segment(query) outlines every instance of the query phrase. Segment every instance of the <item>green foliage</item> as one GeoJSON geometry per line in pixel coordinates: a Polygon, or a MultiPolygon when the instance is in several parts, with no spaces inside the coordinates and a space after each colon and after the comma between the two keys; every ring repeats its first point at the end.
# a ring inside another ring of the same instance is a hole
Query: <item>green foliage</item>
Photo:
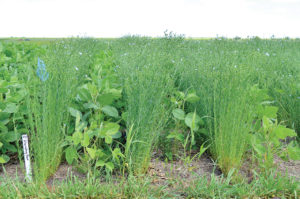
{"type": "MultiPolygon", "coordinates": [[[[187,70],[183,76],[181,81],[196,90],[197,96],[199,96],[199,101],[191,106],[199,111],[199,115],[205,116],[201,122],[205,129],[208,129],[208,133],[210,144],[210,152],[217,161],[223,172],[227,174],[233,167],[237,169],[241,166],[243,156],[247,146],[249,134],[251,127],[251,123],[254,118],[253,112],[252,112],[254,105],[249,99],[249,86],[252,82],[249,82],[249,68],[236,68],[231,66],[229,54],[221,53],[218,49],[213,49],[216,51],[215,58],[210,59],[218,59],[222,60],[222,63],[205,63],[201,66],[189,67],[193,70],[187,70]]],[[[190,114],[190,119],[185,122],[192,126],[191,121],[192,115],[190,114]]],[[[223,44],[215,42],[216,47],[223,44]]],[[[194,129],[198,130],[198,125],[195,125],[194,129]]]]}
{"type": "Polygon", "coordinates": [[[105,182],[101,179],[92,177],[85,179],[79,179],[71,175],[68,175],[67,181],[59,182],[55,181],[54,184],[48,185],[45,183],[40,184],[30,183],[25,183],[6,178],[4,179],[0,178],[0,182],[4,182],[0,186],[0,197],[9,199],[22,198],[90,198],[105,198],[109,199],[120,198],[124,199],[127,198],[174,198],[179,197],[179,194],[173,193],[167,190],[165,186],[156,187],[152,185],[151,181],[154,179],[147,177],[143,178],[139,178],[132,176],[128,177],[128,179],[122,178],[113,180],[110,178],[105,182]]]}
{"type": "Polygon", "coordinates": [[[105,106],[101,109],[106,115],[116,118],[120,117],[119,116],[118,112],[116,108],[108,105],[105,106]]]}
{"type": "Polygon", "coordinates": [[[258,160],[259,164],[263,170],[267,172],[274,167],[274,156],[276,155],[286,160],[288,156],[294,160],[299,160],[299,156],[295,154],[300,150],[299,146],[293,146],[292,142],[286,148],[281,141],[289,137],[291,138],[297,136],[296,132],[292,129],[290,129],[278,123],[277,118],[277,114],[278,108],[273,106],[266,106],[260,109],[260,115],[264,115],[256,121],[260,125],[255,125],[254,129],[255,133],[250,136],[252,136],[251,141],[252,147],[255,152],[256,160],[258,160]]]}
{"type": "Polygon", "coordinates": [[[121,161],[124,157],[117,144],[113,149],[113,139],[116,139],[120,137],[120,133],[119,130],[120,126],[116,123],[106,122],[102,122],[99,128],[88,128],[85,121],[80,121],[80,115],[81,114],[77,113],[76,120],[75,133],[71,136],[67,137],[67,147],[65,150],[65,158],[69,164],[73,164],[77,167],[84,172],[88,172],[92,175],[97,176],[101,174],[97,168],[105,168],[106,173],[111,173],[115,167],[115,165],[120,167],[121,161]]]}
{"type": "Polygon", "coordinates": [[[27,108],[25,102],[24,104],[24,99],[27,92],[25,88],[23,78],[26,64],[32,60],[35,52],[36,52],[40,49],[34,45],[17,44],[13,43],[0,43],[0,163],[5,163],[10,160],[9,156],[4,154],[17,152],[19,146],[14,144],[20,140],[20,134],[26,133],[23,123],[23,114],[25,114],[27,108]]]}
{"type": "Polygon", "coordinates": [[[190,183],[188,187],[181,186],[180,190],[185,193],[187,198],[257,198],[273,198],[277,197],[284,198],[297,198],[299,195],[299,189],[300,183],[295,179],[290,179],[287,177],[279,174],[271,173],[267,175],[258,175],[256,172],[254,175],[254,179],[251,183],[242,182],[232,183],[232,179],[234,178],[234,171],[230,171],[227,177],[222,176],[220,177],[213,174],[211,175],[210,179],[205,178],[201,177],[190,183]]]}
{"type": "Polygon", "coordinates": [[[172,113],[174,117],[175,118],[179,120],[185,120],[185,112],[181,109],[177,108],[173,110],[172,113]]]}
{"type": "MultiPolygon", "coordinates": [[[[67,124],[69,119],[67,110],[76,94],[76,89],[83,81],[84,76],[88,67],[92,62],[89,56],[94,44],[92,40],[86,39],[71,39],[69,40],[63,40],[51,43],[48,47],[45,54],[40,57],[44,60],[46,70],[49,75],[49,79],[40,79],[37,75],[35,67],[31,68],[27,69],[28,78],[26,78],[26,90],[27,88],[26,104],[28,108],[27,112],[28,118],[26,124],[27,129],[30,134],[30,147],[34,157],[34,173],[37,181],[44,181],[55,172],[60,163],[63,150],[62,146],[64,141],[65,135],[68,130],[67,124]]],[[[33,64],[35,66],[36,60],[33,64]]]]}
{"type": "Polygon", "coordinates": [[[118,169],[139,174],[147,172],[153,150],[159,147],[169,159],[178,158],[188,162],[199,156],[208,149],[210,153],[224,173],[228,175],[235,169],[234,175],[241,165],[247,149],[253,149],[253,155],[263,168],[273,167],[273,154],[279,155],[282,159],[299,159],[299,144],[296,140],[296,132],[299,136],[299,90],[299,40],[261,40],[256,38],[244,40],[235,40],[220,38],[213,40],[189,40],[167,31],[164,38],[154,39],[135,37],[126,37],[116,40],[70,39],[42,42],[0,42],[0,164],[6,163],[14,152],[22,155],[19,144],[20,135],[26,133],[30,134],[30,144],[35,176],[42,181],[54,173],[62,158],[82,171],[91,173],[97,176],[105,173],[109,175],[118,169]],[[36,75],[37,56],[44,60],[50,78],[42,82],[36,75]],[[293,141],[286,145],[281,142],[289,142],[294,137],[293,141]],[[190,156],[197,150],[197,156],[190,156]]]}
{"type": "Polygon", "coordinates": [[[137,174],[141,174],[147,171],[153,150],[158,144],[158,139],[167,125],[168,119],[171,113],[172,107],[170,103],[166,103],[168,94],[169,96],[174,88],[174,82],[172,78],[173,73],[169,58],[169,52],[157,43],[161,41],[149,41],[145,39],[132,39],[132,42],[136,42],[138,46],[131,48],[125,48],[128,44],[126,39],[131,40],[128,38],[124,38],[124,40],[120,40],[120,43],[116,43],[117,47],[125,47],[117,52],[119,55],[117,60],[119,62],[117,71],[121,78],[124,89],[124,97],[126,117],[127,134],[132,127],[132,135],[128,153],[127,162],[130,162],[129,166],[131,171],[137,174]],[[148,43],[148,46],[143,46],[148,43]]]}
{"type": "Polygon", "coordinates": [[[76,166],[79,171],[93,175],[98,176],[104,172],[110,175],[115,168],[121,168],[124,157],[119,147],[121,146],[118,141],[122,136],[120,123],[121,122],[118,109],[117,102],[120,100],[122,91],[118,83],[117,78],[110,78],[115,77],[112,73],[114,65],[111,61],[111,55],[109,51],[105,51],[95,55],[96,57],[94,64],[87,75],[83,85],[79,86],[77,90],[77,95],[71,107],[68,108],[69,112],[73,118],[71,124],[75,121],[75,128],[69,130],[67,138],[64,144],[65,148],[65,157],[68,163],[76,166]]]}
{"type": "Polygon", "coordinates": [[[108,181],[103,182],[103,180],[98,178],[90,177],[86,179],[81,179],[68,175],[67,181],[58,182],[56,181],[51,185],[45,183],[41,184],[29,183],[24,183],[19,180],[16,181],[9,178],[0,178],[0,195],[4,198],[89,198],[167,198],[182,198],[182,196],[189,198],[253,198],[257,197],[264,198],[272,198],[276,197],[285,198],[299,198],[299,188],[300,184],[297,180],[273,173],[267,176],[258,175],[256,172],[253,181],[249,183],[244,182],[232,183],[233,173],[231,171],[227,177],[221,176],[217,176],[213,174],[209,177],[201,176],[186,184],[186,179],[170,179],[164,182],[164,186],[152,184],[155,179],[147,176],[139,177],[135,177],[131,175],[127,178],[115,179],[110,178],[108,181]]]}
{"type": "Polygon", "coordinates": [[[195,138],[195,134],[200,134],[199,127],[204,125],[203,119],[197,115],[196,110],[192,112],[186,114],[184,108],[185,110],[186,103],[192,104],[199,101],[200,98],[193,92],[185,94],[181,92],[176,92],[174,96],[171,97],[171,102],[174,103],[177,108],[173,109],[172,113],[174,118],[175,127],[170,134],[165,137],[171,141],[168,144],[170,149],[165,149],[167,150],[166,154],[169,159],[173,160],[174,155],[180,158],[182,156],[178,154],[180,144],[183,148],[183,160],[187,163],[192,160],[196,157],[200,157],[208,147],[204,147],[203,143],[200,148],[200,152],[195,155],[191,158],[187,153],[188,148],[191,155],[192,149],[196,144],[195,138]]]}

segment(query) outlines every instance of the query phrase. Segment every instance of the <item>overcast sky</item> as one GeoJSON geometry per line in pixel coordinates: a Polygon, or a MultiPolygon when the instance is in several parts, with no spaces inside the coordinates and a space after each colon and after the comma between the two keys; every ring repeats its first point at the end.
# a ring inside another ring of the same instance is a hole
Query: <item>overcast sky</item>
{"type": "Polygon", "coordinates": [[[129,34],[151,36],[162,36],[165,30],[167,29],[178,34],[183,34],[187,37],[213,37],[218,36],[233,37],[237,36],[244,37],[250,36],[269,37],[273,35],[276,37],[300,37],[300,0],[105,0],[0,0],[0,37],[63,37],[74,36],[111,37],[120,37],[129,34]]]}

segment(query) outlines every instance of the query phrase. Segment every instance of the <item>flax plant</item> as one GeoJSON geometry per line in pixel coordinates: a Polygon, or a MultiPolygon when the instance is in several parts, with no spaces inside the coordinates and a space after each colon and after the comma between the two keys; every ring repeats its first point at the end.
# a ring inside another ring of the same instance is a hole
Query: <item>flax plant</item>
{"type": "Polygon", "coordinates": [[[225,41],[210,41],[203,44],[214,46],[212,49],[210,46],[201,46],[201,48],[207,48],[211,51],[198,49],[198,57],[193,57],[193,61],[185,69],[182,73],[181,82],[181,86],[186,89],[190,88],[195,89],[201,100],[192,108],[198,110],[202,116],[205,116],[205,128],[209,131],[210,152],[224,173],[227,174],[232,168],[239,169],[243,161],[243,156],[247,148],[249,134],[254,115],[253,112],[253,105],[249,100],[249,89],[252,84],[251,79],[251,69],[247,67],[241,66],[236,64],[238,57],[225,52],[223,49],[228,48],[229,50],[231,46],[223,46],[229,44],[225,41]]]}
{"type": "Polygon", "coordinates": [[[124,51],[120,60],[119,73],[123,81],[124,89],[127,119],[128,132],[130,127],[131,137],[127,139],[127,143],[130,138],[130,144],[127,154],[127,160],[130,164],[130,170],[137,174],[141,174],[147,172],[153,149],[157,146],[158,138],[166,126],[167,121],[169,120],[171,108],[166,99],[172,90],[173,88],[173,81],[169,72],[170,66],[167,60],[165,60],[165,54],[162,50],[163,47],[159,45],[156,41],[144,39],[132,39],[129,43],[135,43],[135,46],[124,51]]]}
{"type": "Polygon", "coordinates": [[[38,59],[38,68],[32,70],[28,69],[28,74],[27,85],[28,93],[26,101],[28,112],[28,118],[27,127],[29,131],[31,141],[30,146],[33,153],[34,165],[34,174],[37,181],[44,181],[55,172],[60,163],[62,154],[64,137],[68,126],[68,107],[75,96],[77,85],[83,81],[85,72],[91,63],[90,52],[87,47],[92,47],[93,41],[86,39],[69,39],[52,43],[47,50],[45,55],[38,59]]]}

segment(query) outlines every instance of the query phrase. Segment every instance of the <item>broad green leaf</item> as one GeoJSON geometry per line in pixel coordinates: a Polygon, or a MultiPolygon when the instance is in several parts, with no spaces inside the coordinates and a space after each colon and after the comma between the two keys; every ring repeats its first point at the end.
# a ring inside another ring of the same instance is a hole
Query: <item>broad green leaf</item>
{"type": "Polygon", "coordinates": [[[300,160],[300,147],[298,146],[288,146],[288,154],[290,159],[295,160],[300,160]]]}
{"type": "Polygon", "coordinates": [[[168,139],[173,138],[178,140],[182,142],[183,144],[184,140],[184,135],[180,133],[174,132],[170,133],[167,137],[168,139]]]}
{"type": "Polygon", "coordinates": [[[119,130],[117,133],[111,136],[112,138],[117,139],[121,137],[122,135],[122,134],[119,130]]]}
{"type": "Polygon", "coordinates": [[[18,103],[23,99],[23,96],[17,93],[18,94],[15,94],[8,99],[9,102],[18,103]]]}
{"type": "Polygon", "coordinates": [[[177,104],[178,103],[176,98],[173,96],[171,96],[170,101],[175,104],[177,104]]]}
{"type": "Polygon", "coordinates": [[[8,151],[13,152],[17,152],[17,148],[13,145],[8,143],[4,143],[4,146],[2,146],[8,150],[8,151]]]}
{"type": "Polygon", "coordinates": [[[192,113],[188,113],[185,118],[185,124],[189,127],[194,130],[198,130],[199,126],[199,124],[202,124],[203,122],[199,116],[194,112],[190,112],[192,113]]]}
{"type": "Polygon", "coordinates": [[[112,143],[112,137],[110,135],[106,135],[108,136],[105,136],[105,143],[110,144],[112,143]]]}
{"type": "Polygon", "coordinates": [[[128,117],[128,112],[123,112],[121,116],[124,121],[127,121],[128,117]]]}
{"type": "Polygon", "coordinates": [[[121,89],[117,89],[111,88],[113,89],[109,89],[108,92],[109,93],[113,95],[113,97],[115,100],[121,98],[122,96],[122,90],[121,89]]]}
{"type": "Polygon", "coordinates": [[[262,127],[262,121],[260,120],[255,120],[253,126],[254,132],[258,132],[262,127]]]}
{"type": "Polygon", "coordinates": [[[107,162],[105,165],[107,169],[108,169],[111,173],[114,168],[114,166],[112,162],[107,162]]]}
{"type": "Polygon", "coordinates": [[[110,136],[114,135],[118,132],[120,127],[117,123],[113,123],[109,122],[110,123],[106,123],[103,128],[102,131],[106,132],[105,133],[105,135],[110,135],[110,136]]]}
{"type": "Polygon", "coordinates": [[[97,167],[103,167],[105,164],[106,163],[102,160],[98,160],[95,165],[97,167]]]}
{"type": "Polygon", "coordinates": [[[82,113],[78,110],[75,109],[71,107],[69,107],[69,111],[72,116],[76,118],[78,113],[80,115],[80,119],[82,117],[82,113]]]}
{"type": "Polygon", "coordinates": [[[97,149],[96,152],[96,156],[98,157],[102,157],[106,155],[101,149],[97,149]]]}
{"type": "Polygon", "coordinates": [[[121,148],[115,148],[112,153],[113,157],[117,159],[118,159],[118,156],[121,157],[125,158],[123,157],[125,157],[122,153],[120,149],[121,148]]]}
{"type": "Polygon", "coordinates": [[[97,96],[98,92],[98,89],[96,85],[89,83],[88,82],[87,87],[88,89],[90,94],[92,95],[90,96],[94,96],[92,97],[97,96]]]}
{"type": "Polygon", "coordinates": [[[68,164],[72,164],[75,159],[77,159],[78,155],[76,149],[71,146],[69,146],[65,151],[65,156],[68,163],[68,164]]]}
{"type": "Polygon", "coordinates": [[[195,94],[197,93],[191,93],[187,95],[185,100],[188,102],[193,103],[194,103],[200,100],[200,98],[195,94]]]}
{"type": "Polygon", "coordinates": [[[98,105],[97,105],[93,103],[90,102],[88,103],[83,104],[84,108],[87,109],[95,109],[95,110],[99,109],[98,105]]]}
{"type": "Polygon", "coordinates": [[[116,118],[120,117],[119,116],[117,109],[114,107],[107,105],[108,106],[104,106],[102,109],[102,110],[106,115],[116,118]]]}
{"type": "Polygon", "coordinates": [[[0,164],[2,164],[7,163],[10,159],[7,155],[3,155],[1,156],[0,157],[0,164]]]}
{"type": "Polygon", "coordinates": [[[268,137],[270,142],[272,142],[273,146],[271,147],[276,147],[274,148],[279,147],[283,144],[279,141],[281,140],[277,137],[278,136],[273,133],[268,137]]]}
{"type": "Polygon", "coordinates": [[[6,142],[13,142],[17,140],[18,138],[18,134],[13,131],[11,131],[6,133],[5,133],[3,137],[6,142]]]}
{"type": "Polygon", "coordinates": [[[293,129],[290,129],[285,127],[281,125],[279,125],[275,128],[274,132],[279,139],[284,139],[289,136],[289,137],[293,137],[297,136],[297,135],[293,129]]]}
{"type": "Polygon", "coordinates": [[[96,150],[92,148],[86,148],[86,149],[88,153],[92,159],[95,159],[96,155],[96,150]]]}
{"type": "Polygon", "coordinates": [[[266,138],[266,136],[260,133],[253,133],[255,134],[250,134],[251,136],[251,142],[255,144],[261,144],[267,141],[266,138]]]}
{"type": "Polygon", "coordinates": [[[4,143],[0,142],[0,148],[2,148],[3,144],[4,143]]]}
{"type": "Polygon", "coordinates": [[[97,137],[104,138],[105,138],[106,134],[106,131],[102,128],[98,129],[100,128],[98,128],[94,131],[97,132],[98,136],[97,134],[97,137]]]}
{"type": "Polygon", "coordinates": [[[92,100],[92,97],[88,89],[87,90],[87,85],[85,85],[81,87],[78,92],[78,96],[81,101],[87,101],[85,102],[92,100]]]}
{"type": "Polygon", "coordinates": [[[256,134],[252,134],[251,137],[251,143],[254,150],[257,154],[262,155],[266,153],[266,149],[263,145],[263,142],[262,137],[256,134]]]}
{"type": "Polygon", "coordinates": [[[4,87],[1,86],[1,84],[0,85],[1,87],[0,88],[0,93],[7,93],[8,91],[8,89],[4,87]]]}
{"type": "Polygon", "coordinates": [[[0,156],[0,164],[2,164],[6,163],[6,162],[2,156],[0,156]]]}
{"type": "Polygon", "coordinates": [[[267,90],[265,89],[260,89],[258,88],[258,84],[257,84],[253,86],[252,87],[250,90],[253,96],[255,96],[255,101],[260,102],[264,101],[269,99],[269,97],[267,93],[267,90]]]}
{"type": "Polygon", "coordinates": [[[269,118],[276,119],[277,117],[278,107],[274,106],[265,106],[263,115],[269,118]]]}
{"type": "Polygon", "coordinates": [[[85,112],[83,116],[82,115],[82,120],[84,121],[88,121],[87,120],[91,115],[93,112],[94,111],[90,110],[86,112],[85,112]]]}
{"type": "Polygon", "coordinates": [[[76,145],[80,143],[83,137],[83,136],[81,132],[78,131],[76,132],[72,135],[72,139],[75,146],[76,145]]]}
{"type": "Polygon", "coordinates": [[[179,91],[175,93],[177,94],[177,96],[181,99],[179,100],[184,100],[185,96],[185,94],[183,92],[179,91]]]}
{"type": "Polygon", "coordinates": [[[79,128],[80,120],[81,116],[80,118],[80,113],[78,112],[76,112],[76,114],[75,127],[76,131],[80,131],[79,128]]]}
{"type": "Polygon", "coordinates": [[[1,123],[5,125],[11,120],[8,118],[10,118],[10,114],[9,113],[1,112],[0,110],[0,123],[1,123]]]}
{"type": "Polygon", "coordinates": [[[272,122],[268,117],[264,116],[263,116],[262,120],[263,124],[263,129],[265,133],[267,132],[272,124],[272,122]]]}
{"type": "Polygon", "coordinates": [[[87,132],[84,132],[83,139],[81,140],[81,144],[83,147],[87,147],[90,143],[88,142],[90,141],[89,136],[87,132]]]}
{"type": "Polygon", "coordinates": [[[98,134],[98,129],[94,129],[92,130],[88,130],[87,133],[89,137],[90,138],[91,138],[95,136],[97,137],[99,133],[98,134]]]}
{"type": "Polygon", "coordinates": [[[172,111],[173,116],[177,119],[182,120],[186,119],[185,118],[185,112],[181,109],[177,109],[179,108],[175,109],[172,111]]]}
{"type": "Polygon", "coordinates": [[[103,94],[97,97],[97,101],[99,102],[101,106],[111,105],[113,102],[115,98],[113,94],[111,93],[105,93],[107,94],[103,94]]]}
{"type": "Polygon", "coordinates": [[[0,132],[5,133],[9,130],[8,129],[1,121],[0,123],[0,132]]]}
{"type": "Polygon", "coordinates": [[[252,145],[254,150],[255,150],[257,154],[262,155],[266,153],[266,149],[263,145],[259,144],[256,144],[252,145]]]}
{"type": "Polygon", "coordinates": [[[17,133],[20,134],[18,136],[23,134],[27,134],[28,133],[28,129],[24,128],[19,128],[21,129],[17,129],[17,133]]]}
{"type": "Polygon", "coordinates": [[[199,133],[204,135],[205,136],[209,136],[209,131],[207,129],[203,128],[201,128],[200,130],[199,128],[199,133]]]}
{"type": "Polygon", "coordinates": [[[80,132],[84,130],[87,125],[87,122],[85,121],[80,122],[79,114],[76,118],[75,129],[75,131],[79,131],[80,132]]]}
{"type": "Polygon", "coordinates": [[[94,130],[98,128],[98,125],[96,120],[93,119],[89,121],[90,125],[89,128],[90,130],[94,130]]]}
{"type": "Polygon", "coordinates": [[[5,106],[7,107],[3,110],[3,112],[10,113],[16,113],[18,110],[18,106],[14,103],[9,103],[5,106]]]}

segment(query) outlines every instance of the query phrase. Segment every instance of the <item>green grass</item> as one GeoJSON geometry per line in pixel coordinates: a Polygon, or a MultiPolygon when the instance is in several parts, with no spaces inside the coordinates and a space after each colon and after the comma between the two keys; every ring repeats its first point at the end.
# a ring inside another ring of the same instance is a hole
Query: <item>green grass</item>
{"type": "Polygon", "coordinates": [[[271,198],[275,197],[286,198],[298,198],[300,193],[300,186],[299,181],[282,176],[273,174],[266,176],[255,175],[254,179],[251,183],[243,182],[232,183],[232,172],[226,177],[222,176],[218,177],[212,174],[209,179],[206,177],[197,177],[194,181],[188,182],[184,179],[170,179],[164,182],[164,185],[157,184],[153,184],[154,178],[145,176],[136,177],[130,176],[127,178],[111,178],[106,181],[102,181],[98,178],[79,179],[70,175],[67,179],[61,182],[55,182],[51,185],[30,183],[23,183],[17,180],[5,179],[1,179],[0,192],[0,198],[88,198],[271,198]]]}
{"type": "Polygon", "coordinates": [[[59,182],[55,182],[51,185],[30,183],[31,184],[26,183],[26,184],[15,180],[7,179],[0,179],[3,182],[0,186],[0,198],[70,198],[150,198],[173,198],[177,196],[176,194],[167,192],[165,191],[167,187],[166,186],[156,187],[151,185],[151,178],[147,177],[141,178],[137,178],[132,176],[127,179],[124,178],[106,181],[102,181],[98,178],[79,179],[71,176],[65,181],[59,182]]]}
{"type": "Polygon", "coordinates": [[[182,188],[181,191],[184,192],[187,198],[277,198],[298,198],[300,193],[300,186],[299,181],[286,177],[272,173],[268,176],[255,175],[253,181],[249,183],[245,182],[241,182],[231,183],[233,171],[228,173],[230,174],[226,177],[221,176],[219,179],[212,174],[210,182],[207,178],[199,178],[193,182],[187,187],[182,188]]]}

